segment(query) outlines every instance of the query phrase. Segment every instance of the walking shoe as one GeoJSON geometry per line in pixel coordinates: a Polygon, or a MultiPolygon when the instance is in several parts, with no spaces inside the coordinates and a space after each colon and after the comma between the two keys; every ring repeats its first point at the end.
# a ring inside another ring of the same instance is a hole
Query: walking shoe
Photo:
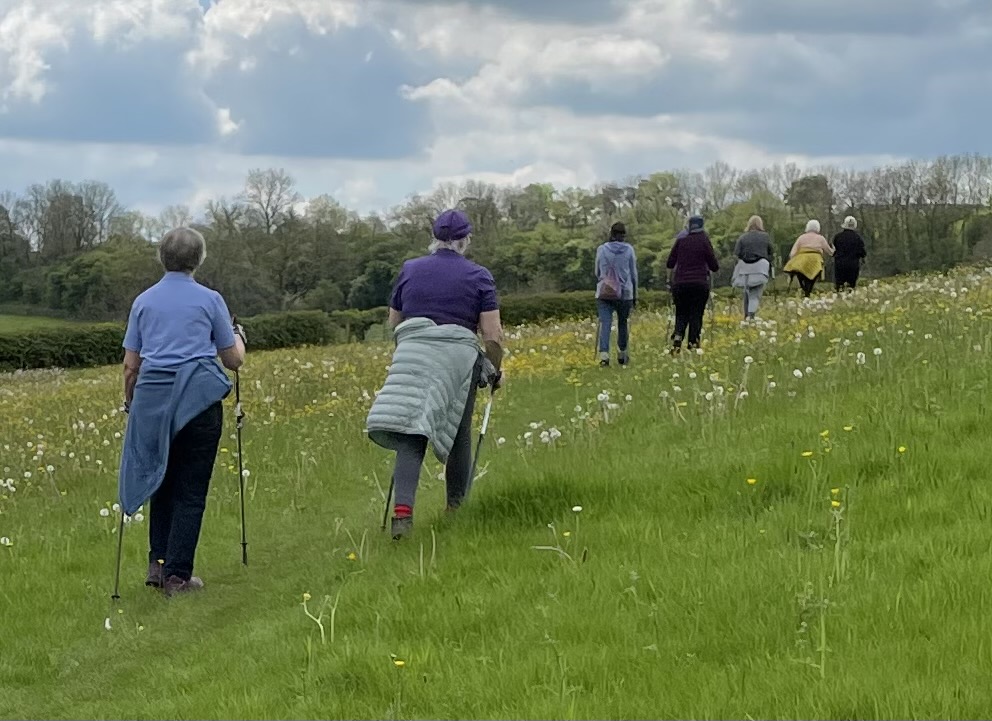
{"type": "Polygon", "coordinates": [[[606,360],[601,360],[598,365],[602,368],[606,368],[610,366],[610,362],[607,358],[606,360]]]}
{"type": "Polygon", "coordinates": [[[145,585],[150,587],[161,588],[163,584],[163,564],[156,561],[149,563],[148,574],[146,578],[145,585]]]}
{"type": "Polygon", "coordinates": [[[413,524],[412,516],[408,516],[402,517],[394,516],[391,521],[391,533],[393,540],[399,540],[412,532],[413,524]]]}
{"type": "Polygon", "coordinates": [[[628,365],[630,361],[629,356],[628,357],[625,352],[624,354],[618,355],[618,363],[622,368],[628,365]]]}
{"type": "Polygon", "coordinates": [[[174,595],[197,591],[203,589],[204,585],[203,581],[199,578],[194,576],[186,580],[173,575],[168,577],[165,581],[163,589],[166,596],[170,597],[174,595]]]}

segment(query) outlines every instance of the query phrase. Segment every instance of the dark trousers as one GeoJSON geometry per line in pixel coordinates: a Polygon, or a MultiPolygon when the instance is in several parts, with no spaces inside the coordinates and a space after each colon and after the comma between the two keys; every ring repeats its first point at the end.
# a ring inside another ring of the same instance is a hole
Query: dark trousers
{"type": "Polygon", "coordinates": [[[597,299],[597,305],[599,326],[598,349],[601,354],[608,354],[612,327],[613,314],[616,313],[618,326],[617,348],[620,358],[626,358],[629,342],[629,320],[633,304],[633,300],[611,300],[597,299]]]}
{"type": "Polygon", "coordinates": [[[803,293],[804,297],[809,298],[817,281],[817,278],[810,279],[801,273],[796,272],[792,274],[798,281],[798,283],[803,293]]]}
{"type": "MultiPolygon", "coordinates": [[[[445,468],[447,506],[455,508],[461,505],[471,487],[472,443],[472,423],[481,366],[477,366],[473,374],[473,380],[465,407],[445,468]]],[[[398,438],[393,478],[396,505],[406,505],[413,509],[421,471],[428,447],[428,438],[417,435],[405,435],[398,438]]]]}
{"type": "Polygon", "coordinates": [[[847,285],[852,289],[856,288],[860,273],[860,263],[856,261],[852,263],[835,262],[834,275],[835,288],[838,292],[847,285]]]}
{"type": "Polygon", "coordinates": [[[211,477],[222,431],[223,415],[222,403],[218,402],[190,421],[172,440],[166,473],[162,484],[151,498],[149,532],[150,549],[149,558],[150,564],[164,559],[164,578],[174,575],[187,581],[191,576],[211,477]]]}
{"type": "Polygon", "coordinates": [[[690,346],[698,346],[706,307],[710,294],[708,285],[677,285],[672,287],[672,295],[676,313],[675,322],[675,330],[671,340],[676,346],[680,346],[688,331],[688,342],[690,346]]]}

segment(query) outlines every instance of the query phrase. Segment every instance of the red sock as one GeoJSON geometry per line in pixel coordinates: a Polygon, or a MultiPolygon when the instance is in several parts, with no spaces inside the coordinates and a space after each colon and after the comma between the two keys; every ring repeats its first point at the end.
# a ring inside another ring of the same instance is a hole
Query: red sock
{"type": "Polygon", "coordinates": [[[394,515],[399,518],[407,518],[412,516],[412,507],[407,505],[401,504],[396,504],[394,507],[394,515]]]}

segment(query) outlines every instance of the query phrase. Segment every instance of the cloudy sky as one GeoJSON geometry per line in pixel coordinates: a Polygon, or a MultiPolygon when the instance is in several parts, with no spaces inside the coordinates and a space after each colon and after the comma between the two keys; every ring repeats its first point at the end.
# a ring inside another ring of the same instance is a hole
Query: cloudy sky
{"type": "Polygon", "coordinates": [[[284,167],[307,197],[327,192],[358,210],[383,209],[441,181],[471,178],[518,184],[539,181],[583,185],[676,167],[701,168],[718,158],[744,168],[782,160],[862,166],[893,159],[963,152],[992,153],[992,0],[126,0],[0,0],[0,191],[54,178],[106,180],[125,202],[148,212],[181,201],[199,207],[206,198],[236,193],[249,167],[284,167]]]}

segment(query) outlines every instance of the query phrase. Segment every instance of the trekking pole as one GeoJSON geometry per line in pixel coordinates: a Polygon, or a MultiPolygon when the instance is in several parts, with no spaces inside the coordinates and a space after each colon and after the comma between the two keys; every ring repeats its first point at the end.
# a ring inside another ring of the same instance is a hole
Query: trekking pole
{"type": "Polygon", "coordinates": [[[243,454],[242,431],[245,415],[242,407],[240,395],[240,372],[235,369],[235,400],[236,428],[238,451],[239,484],[240,494],[241,536],[242,562],[244,566],[248,565],[246,531],[245,478],[243,464],[243,454]]]}
{"type": "MultiPolygon", "coordinates": [[[[239,491],[240,501],[242,563],[244,567],[248,565],[246,529],[245,474],[243,460],[243,450],[242,431],[244,424],[245,414],[242,407],[240,389],[240,371],[235,369],[235,412],[238,455],[239,491]]],[[[241,338],[243,345],[247,344],[246,337],[243,330],[239,324],[236,316],[232,315],[231,320],[235,334],[241,338]]]]}
{"type": "Polygon", "coordinates": [[[712,335],[715,325],[715,309],[714,284],[713,275],[711,272],[709,275],[710,292],[709,297],[710,325],[710,332],[712,335]]]}
{"type": "Polygon", "coordinates": [[[110,594],[110,609],[107,615],[107,619],[104,623],[104,626],[109,632],[110,628],[110,620],[114,614],[114,607],[121,599],[121,555],[124,549],[124,510],[122,507],[121,512],[121,521],[117,528],[117,564],[114,573],[114,592],[110,594]]]}
{"type": "Polygon", "coordinates": [[[390,506],[394,489],[395,478],[391,477],[386,499],[382,523],[381,530],[385,532],[387,523],[390,506]]]}
{"type": "Polygon", "coordinates": [[[501,378],[501,373],[497,372],[494,376],[490,384],[490,394],[485,409],[479,437],[477,443],[466,490],[466,496],[470,489],[475,477],[476,472],[483,442],[486,435],[490,419],[493,402],[497,386],[501,378]]]}

